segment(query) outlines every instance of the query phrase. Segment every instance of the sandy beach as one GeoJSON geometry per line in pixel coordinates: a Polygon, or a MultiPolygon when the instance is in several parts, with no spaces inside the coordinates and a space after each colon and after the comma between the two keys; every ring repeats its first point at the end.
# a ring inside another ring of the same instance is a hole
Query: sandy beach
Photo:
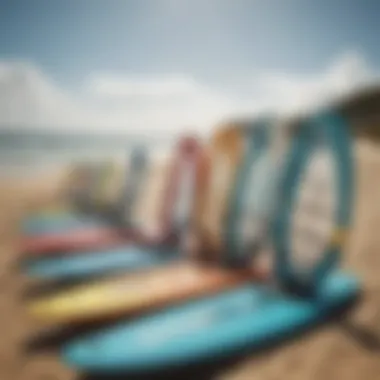
{"type": "MultiPolygon", "coordinates": [[[[351,235],[344,254],[344,267],[358,275],[363,282],[364,291],[363,298],[348,317],[350,323],[363,327],[379,337],[379,344],[366,345],[354,338],[337,322],[326,325],[288,344],[261,355],[251,355],[224,366],[212,373],[206,372],[200,377],[188,377],[193,379],[260,380],[340,380],[373,380],[380,379],[380,233],[376,230],[380,223],[380,148],[374,144],[364,141],[356,143],[356,193],[355,216],[351,235]]],[[[19,254],[17,244],[19,240],[18,224],[23,215],[34,208],[57,201],[57,191],[60,181],[59,176],[47,175],[40,178],[8,181],[0,184],[0,316],[0,380],[73,380],[78,378],[78,374],[62,365],[54,353],[29,354],[23,350],[23,342],[37,327],[23,312],[22,294],[29,282],[17,271],[15,264],[19,254]]]]}

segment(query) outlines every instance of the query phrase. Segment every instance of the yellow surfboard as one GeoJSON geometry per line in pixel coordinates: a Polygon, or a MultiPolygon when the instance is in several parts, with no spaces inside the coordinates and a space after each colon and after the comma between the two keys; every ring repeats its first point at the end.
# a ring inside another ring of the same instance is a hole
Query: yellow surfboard
{"type": "Polygon", "coordinates": [[[193,262],[183,262],[131,275],[95,282],[88,285],[83,285],[50,297],[30,303],[28,310],[31,315],[40,321],[50,323],[77,323],[103,321],[143,312],[143,311],[194,298],[198,298],[236,286],[250,279],[258,277],[258,273],[251,271],[233,271],[216,267],[198,265],[193,262]]]}

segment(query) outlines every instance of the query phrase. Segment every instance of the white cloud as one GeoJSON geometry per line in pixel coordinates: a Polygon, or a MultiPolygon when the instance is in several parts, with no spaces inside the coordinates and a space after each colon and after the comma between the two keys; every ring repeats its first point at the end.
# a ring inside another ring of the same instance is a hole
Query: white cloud
{"type": "Polygon", "coordinates": [[[75,101],[73,97],[67,94],[55,84],[35,66],[33,64],[20,62],[0,62],[0,125],[7,126],[40,126],[52,128],[56,128],[73,125],[80,125],[85,122],[87,118],[86,111],[75,101]]]}
{"type": "Polygon", "coordinates": [[[367,64],[362,56],[354,52],[348,52],[341,56],[322,72],[311,76],[280,73],[265,73],[260,80],[260,85],[264,93],[273,98],[276,109],[286,113],[296,112],[304,110],[310,110],[327,105],[330,102],[338,99],[375,82],[379,79],[377,73],[367,64]]]}
{"type": "Polygon", "coordinates": [[[93,74],[88,81],[87,86],[90,91],[99,96],[109,96],[113,97],[126,96],[160,96],[158,97],[185,95],[196,93],[199,89],[198,84],[193,80],[183,75],[171,75],[159,77],[151,76],[152,77],[146,76],[142,77],[136,76],[130,76],[126,77],[113,74],[93,74]]]}
{"type": "Polygon", "coordinates": [[[0,126],[35,126],[58,130],[90,130],[105,131],[110,130],[149,134],[154,133],[178,133],[187,128],[194,128],[203,133],[209,132],[213,125],[225,117],[241,113],[256,113],[264,109],[270,108],[284,112],[291,112],[318,107],[336,98],[349,93],[378,79],[377,75],[359,54],[350,52],[341,56],[322,72],[311,75],[296,75],[291,73],[273,72],[259,73],[248,77],[243,84],[248,85],[253,90],[243,92],[235,91],[227,87],[222,90],[197,81],[191,76],[179,74],[164,76],[138,76],[126,74],[104,73],[92,74],[85,78],[77,94],[69,93],[55,83],[33,64],[18,62],[0,61],[0,126]]]}
{"type": "Polygon", "coordinates": [[[174,74],[169,76],[155,77],[132,76],[103,74],[90,76],[84,88],[85,97],[98,105],[98,109],[111,116],[114,124],[126,123],[139,131],[156,131],[167,132],[179,130],[187,126],[201,130],[214,123],[218,119],[235,108],[232,97],[203,84],[199,83],[189,76],[174,74]]]}

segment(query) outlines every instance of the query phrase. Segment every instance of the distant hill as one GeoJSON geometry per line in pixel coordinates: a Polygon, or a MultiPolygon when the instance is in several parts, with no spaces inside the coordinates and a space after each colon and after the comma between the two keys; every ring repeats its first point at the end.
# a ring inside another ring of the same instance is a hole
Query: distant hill
{"type": "MultiPolygon", "coordinates": [[[[375,141],[380,143],[380,86],[373,86],[341,99],[330,106],[331,109],[344,116],[349,123],[349,127],[356,138],[364,138],[370,140],[375,141]]],[[[296,115],[288,121],[289,125],[295,127],[308,115],[296,115]]]]}
{"type": "Polygon", "coordinates": [[[380,141],[380,86],[373,86],[346,98],[341,101],[334,106],[336,110],[344,115],[350,122],[350,126],[356,136],[368,138],[372,140],[380,141]]]}

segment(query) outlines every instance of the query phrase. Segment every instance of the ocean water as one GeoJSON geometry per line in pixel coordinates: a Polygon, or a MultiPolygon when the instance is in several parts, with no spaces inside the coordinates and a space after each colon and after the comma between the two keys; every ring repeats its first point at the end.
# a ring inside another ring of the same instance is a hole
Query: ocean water
{"type": "Polygon", "coordinates": [[[160,157],[169,151],[175,140],[173,136],[142,136],[123,134],[115,134],[67,133],[63,132],[55,133],[38,130],[29,130],[27,131],[2,129],[0,133],[0,177],[27,176],[64,167],[74,162],[85,161],[99,161],[111,159],[122,162],[128,158],[129,153],[133,147],[138,146],[145,148],[151,157],[160,157]]]}

